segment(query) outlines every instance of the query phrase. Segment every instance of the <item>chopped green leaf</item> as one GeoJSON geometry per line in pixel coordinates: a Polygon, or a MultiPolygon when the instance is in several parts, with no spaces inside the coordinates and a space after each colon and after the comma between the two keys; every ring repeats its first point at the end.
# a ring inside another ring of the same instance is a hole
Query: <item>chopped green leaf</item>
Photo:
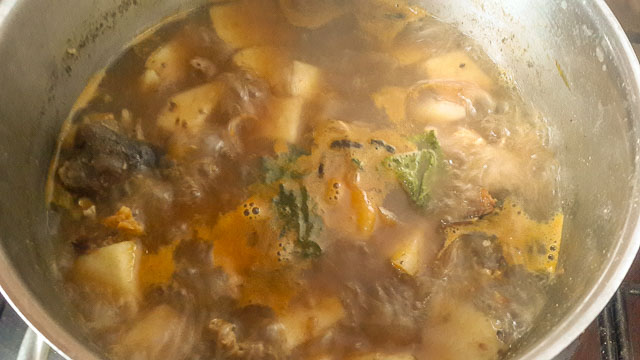
{"type": "Polygon", "coordinates": [[[279,220],[282,225],[281,236],[285,236],[289,233],[293,233],[296,239],[296,245],[301,256],[306,258],[319,256],[322,251],[320,247],[314,240],[318,233],[322,227],[322,220],[314,211],[315,207],[310,198],[306,187],[299,185],[295,187],[289,188],[283,184],[279,184],[279,193],[273,201],[279,220]]]}
{"type": "Polygon", "coordinates": [[[359,170],[364,170],[363,163],[359,159],[353,158],[351,160],[359,170]]]}
{"type": "Polygon", "coordinates": [[[271,184],[283,179],[294,179],[302,177],[304,175],[295,169],[294,167],[296,160],[302,156],[309,155],[308,152],[293,145],[289,145],[289,152],[279,154],[275,157],[266,156],[262,158],[262,162],[264,175],[264,180],[266,184],[271,184]]]}
{"type": "Polygon", "coordinates": [[[419,150],[426,150],[441,151],[440,146],[437,140],[436,136],[435,131],[431,130],[418,135],[416,135],[410,138],[410,142],[411,141],[416,144],[419,150]]]}
{"type": "Polygon", "coordinates": [[[418,147],[417,151],[399,154],[388,157],[383,161],[384,166],[392,170],[411,199],[421,208],[426,208],[431,198],[431,191],[436,182],[442,167],[442,152],[433,131],[417,136],[412,139],[418,147]]]}

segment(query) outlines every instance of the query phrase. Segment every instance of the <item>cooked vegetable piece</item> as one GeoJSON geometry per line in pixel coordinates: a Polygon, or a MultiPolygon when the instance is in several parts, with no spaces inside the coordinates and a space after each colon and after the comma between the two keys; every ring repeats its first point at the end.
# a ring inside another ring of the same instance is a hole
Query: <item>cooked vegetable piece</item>
{"type": "Polygon", "coordinates": [[[317,300],[317,302],[309,308],[305,307],[298,307],[280,317],[280,321],[284,327],[285,335],[285,347],[288,349],[293,349],[302,344],[322,334],[344,318],[345,312],[341,302],[336,298],[329,297],[317,300]]]}
{"type": "Polygon", "coordinates": [[[399,87],[384,87],[372,95],[372,98],[377,108],[385,111],[386,114],[390,121],[397,124],[403,122],[406,117],[406,98],[409,90],[399,87]]]}
{"type": "Polygon", "coordinates": [[[347,9],[347,5],[343,2],[339,0],[279,0],[280,8],[288,21],[293,25],[310,29],[316,29],[326,24],[345,13],[347,9]]]}
{"type": "Polygon", "coordinates": [[[407,153],[403,153],[391,156],[384,160],[384,166],[393,171],[407,193],[410,197],[419,207],[424,208],[428,206],[430,200],[432,188],[435,184],[437,177],[442,170],[442,154],[434,132],[430,131],[413,139],[418,146],[419,150],[407,153]]]}
{"type": "Polygon", "coordinates": [[[490,90],[495,86],[491,79],[468,55],[461,51],[455,51],[450,53],[436,57],[429,58],[422,64],[422,68],[426,75],[431,79],[441,79],[463,81],[474,83],[484,89],[490,90]]]}
{"type": "Polygon", "coordinates": [[[430,327],[426,330],[423,344],[426,358],[435,358],[443,360],[470,359],[490,360],[495,359],[504,346],[498,339],[490,319],[464,300],[457,300],[449,296],[437,295],[432,299],[428,310],[430,327]]]}
{"type": "Polygon", "coordinates": [[[262,122],[262,135],[271,140],[280,140],[290,144],[294,144],[298,142],[300,134],[303,111],[304,100],[300,97],[293,97],[279,98],[273,97],[269,104],[269,115],[267,121],[262,122]]]}
{"type": "Polygon", "coordinates": [[[104,288],[110,290],[118,297],[126,299],[137,299],[139,295],[139,286],[137,276],[139,267],[140,251],[140,246],[134,241],[125,241],[106,246],[98,249],[85,255],[78,257],[73,266],[72,273],[72,278],[78,283],[98,288],[104,288]]]}
{"type": "Polygon", "coordinates": [[[143,90],[148,91],[152,91],[157,89],[162,86],[175,85],[185,79],[188,69],[189,54],[181,41],[176,39],[164,44],[157,48],[147,59],[145,66],[145,71],[141,79],[141,85],[143,90]]]}
{"type": "Polygon", "coordinates": [[[412,233],[401,243],[391,258],[392,265],[399,270],[409,275],[413,276],[417,274],[423,265],[421,258],[422,256],[423,242],[427,241],[424,237],[424,232],[420,230],[412,233]]]}
{"type": "Polygon", "coordinates": [[[501,210],[497,210],[481,219],[468,224],[456,224],[449,227],[445,230],[446,237],[445,248],[465,234],[470,234],[476,232],[484,233],[490,236],[496,236],[502,247],[503,256],[510,265],[522,265],[529,271],[553,275],[556,271],[558,260],[558,252],[561,243],[563,222],[563,213],[558,213],[546,222],[540,222],[530,219],[523,209],[511,200],[506,199],[501,210]]]}
{"type": "Polygon", "coordinates": [[[238,0],[228,3],[221,4],[211,7],[210,14],[213,25],[219,37],[232,47],[237,49],[247,47],[261,45],[287,45],[292,37],[293,30],[286,22],[275,0],[254,1],[250,0],[238,0]]]}
{"type": "Polygon", "coordinates": [[[205,125],[206,120],[213,112],[224,90],[224,84],[220,82],[211,82],[182,92],[170,98],[164,108],[159,115],[157,119],[157,126],[163,130],[170,134],[180,133],[195,134],[202,130],[205,125]]]}
{"type": "Polygon", "coordinates": [[[322,78],[321,72],[319,68],[310,64],[299,61],[294,61],[292,65],[290,85],[289,93],[293,96],[298,96],[306,99],[310,98],[319,92],[321,86],[322,78]]]}
{"type": "Polygon", "coordinates": [[[273,89],[278,93],[282,94],[286,92],[290,75],[291,61],[286,49],[269,46],[256,46],[243,49],[236,53],[233,57],[234,64],[239,67],[248,70],[259,78],[266,80],[273,89]]]}

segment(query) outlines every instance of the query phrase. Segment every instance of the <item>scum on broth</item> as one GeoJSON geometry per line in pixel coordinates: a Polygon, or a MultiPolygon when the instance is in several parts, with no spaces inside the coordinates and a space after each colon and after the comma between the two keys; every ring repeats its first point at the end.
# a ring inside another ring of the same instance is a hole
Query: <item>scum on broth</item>
{"type": "Polygon", "coordinates": [[[50,181],[51,206],[61,214],[59,233],[63,246],[58,259],[72,306],[78,310],[78,321],[109,357],[132,359],[497,359],[529,329],[546,300],[545,289],[558,272],[563,215],[555,210],[556,162],[546,145],[547,129],[539,114],[522,100],[513,88],[500,81],[499,71],[472,41],[419,8],[401,1],[236,0],[194,10],[189,16],[167,23],[131,46],[86,89],[65,126],[50,181]]]}

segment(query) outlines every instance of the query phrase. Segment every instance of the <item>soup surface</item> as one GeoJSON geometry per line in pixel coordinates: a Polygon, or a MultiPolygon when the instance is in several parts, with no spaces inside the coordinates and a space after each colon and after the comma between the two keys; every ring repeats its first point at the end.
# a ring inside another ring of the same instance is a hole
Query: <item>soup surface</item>
{"type": "Polygon", "coordinates": [[[557,274],[563,216],[557,209],[557,164],[546,144],[549,130],[541,116],[525,101],[470,39],[403,0],[238,0],[215,4],[178,17],[143,35],[88,84],[64,127],[49,183],[50,204],[59,216],[60,251],[58,265],[73,308],[96,344],[114,359],[497,359],[529,330],[546,301],[545,289],[557,274]]]}

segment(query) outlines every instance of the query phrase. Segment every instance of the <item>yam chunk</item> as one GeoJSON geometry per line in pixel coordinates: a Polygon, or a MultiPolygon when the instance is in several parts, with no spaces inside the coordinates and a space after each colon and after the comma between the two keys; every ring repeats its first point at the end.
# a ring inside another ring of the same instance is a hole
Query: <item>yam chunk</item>
{"type": "Polygon", "coordinates": [[[262,131],[263,136],[270,139],[283,141],[289,143],[296,143],[299,137],[304,101],[301,97],[288,97],[286,98],[272,98],[269,108],[269,116],[268,121],[264,123],[262,131]]]}
{"type": "Polygon", "coordinates": [[[74,265],[71,273],[74,281],[86,285],[93,286],[109,290],[121,298],[137,298],[139,294],[138,289],[138,282],[137,275],[139,266],[140,252],[140,248],[135,241],[125,241],[100,248],[88,254],[78,257],[74,265]]]}
{"type": "Polygon", "coordinates": [[[421,66],[422,71],[431,79],[441,79],[471,82],[486,90],[490,90],[494,85],[491,79],[468,55],[461,51],[456,51],[432,58],[425,61],[421,66]]]}
{"type": "Polygon", "coordinates": [[[183,80],[187,74],[188,68],[189,55],[182,43],[176,40],[172,40],[161,46],[152,52],[145,63],[145,71],[141,78],[141,85],[143,90],[148,91],[156,90],[158,87],[175,84],[183,80]]]}
{"type": "Polygon", "coordinates": [[[468,359],[488,360],[497,358],[499,352],[504,346],[498,339],[490,319],[468,303],[454,300],[450,297],[438,296],[433,299],[428,312],[430,326],[426,328],[423,342],[424,346],[424,358],[429,359],[449,360],[468,359]]]}
{"type": "Polygon", "coordinates": [[[397,249],[391,258],[392,265],[399,270],[409,275],[413,276],[417,274],[423,262],[421,258],[422,254],[423,237],[424,235],[422,231],[418,231],[411,234],[397,249]]]}
{"type": "Polygon", "coordinates": [[[290,86],[289,93],[293,96],[299,96],[307,99],[316,94],[319,90],[322,78],[320,69],[315,66],[299,61],[294,61],[292,65],[291,72],[290,86]]]}
{"type": "Polygon", "coordinates": [[[339,0],[279,0],[280,8],[288,21],[295,26],[311,29],[316,29],[326,24],[345,13],[347,9],[343,1],[339,0]]]}
{"type": "Polygon", "coordinates": [[[322,299],[311,308],[296,308],[283,315],[280,319],[280,321],[284,327],[285,341],[285,348],[290,350],[316,337],[321,335],[341,320],[345,315],[344,309],[340,301],[336,298],[331,297],[322,299]]]}
{"type": "Polygon", "coordinates": [[[289,79],[288,79],[291,67],[291,61],[288,53],[286,49],[269,46],[256,46],[241,50],[233,56],[233,61],[235,65],[246,70],[263,79],[274,89],[276,93],[283,93],[287,90],[289,79]]]}
{"type": "Polygon", "coordinates": [[[238,0],[233,2],[215,5],[211,7],[210,14],[213,25],[219,37],[231,47],[237,49],[253,46],[264,45],[286,44],[291,41],[293,34],[292,28],[285,20],[275,0],[263,0],[259,1],[247,0],[238,0]]]}
{"type": "Polygon", "coordinates": [[[196,134],[204,127],[206,119],[212,114],[224,90],[224,85],[220,82],[211,82],[182,92],[170,98],[167,104],[158,116],[156,124],[161,129],[170,134],[179,133],[192,134],[196,134]]]}

